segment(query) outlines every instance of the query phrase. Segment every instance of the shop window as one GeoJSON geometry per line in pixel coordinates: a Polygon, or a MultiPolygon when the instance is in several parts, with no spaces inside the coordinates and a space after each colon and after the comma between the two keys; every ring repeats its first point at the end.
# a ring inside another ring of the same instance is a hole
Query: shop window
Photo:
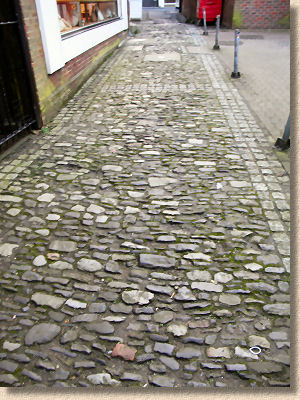
{"type": "Polygon", "coordinates": [[[60,30],[62,34],[83,28],[87,26],[97,25],[102,22],[111,20],[118,17],[118,9],[117,0],[111,0],[83,1],[60,0],[56,0],[58,9],[60,30]]]}

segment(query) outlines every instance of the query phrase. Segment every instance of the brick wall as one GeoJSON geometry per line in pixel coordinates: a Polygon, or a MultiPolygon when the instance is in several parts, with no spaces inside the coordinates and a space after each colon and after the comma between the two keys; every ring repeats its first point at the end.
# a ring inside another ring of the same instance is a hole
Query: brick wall
{"type": "Polygon", "coordinates": [[[235,0],[235,3],[233,15],[233,21],[235,26],[239,25],[238,27],[259,29],[288,28],[289,24],[288,18],[290,6],[289,0],[253,0],[249,1],[241,0],[235,0]]]}
{"type": "Polygon", "coordinates": [[[42,118],[44,123],[48,122],[55,116],[66,101],[71,98],[74,94],[104,60],[118,45],[128,32],[123,32],[96,46],[67,63],[63,68],[48,76],[46,68],[41,36],[39,28],[37,13],[35,5],[35,0],[19,0],[21,5],[24,23],[30,51],[31,60],[37,91],[42,118]]]}

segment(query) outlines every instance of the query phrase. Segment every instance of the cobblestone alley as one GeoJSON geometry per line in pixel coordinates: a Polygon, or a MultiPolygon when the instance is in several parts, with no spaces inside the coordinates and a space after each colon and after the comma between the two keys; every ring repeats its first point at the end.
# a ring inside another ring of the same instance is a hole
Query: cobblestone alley
{"type": "Polygon", "coordinates": [[[24,146],[11,153],[1,161],[0,210],[2,217],[0,247],[1,271],[1,325],[0,386],[89,387],[104,385],[147,388],[155,386],[179,388],[225,387],[238,388],[289,386],[289,178],[265,134],[257,123],[214,52],[208,49],[201,28],[166,19],[146,20],[139,24],[140,33],[130,38],[100,68],[56,117],[49,131],[31,137],[24,146]]]}

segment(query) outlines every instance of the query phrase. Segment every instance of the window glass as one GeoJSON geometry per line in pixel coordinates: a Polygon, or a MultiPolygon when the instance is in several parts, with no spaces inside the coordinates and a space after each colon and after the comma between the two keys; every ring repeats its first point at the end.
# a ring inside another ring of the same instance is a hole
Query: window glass
{"type": "Polygon", "coordinates": [[[118,17],[118,13],[117,0],[109,0],[85,1],[57,0],[57,4],[59,17],[59,24],[61,33],[63,33],[96,23],[109,20],[113,18],[118,17]]]}

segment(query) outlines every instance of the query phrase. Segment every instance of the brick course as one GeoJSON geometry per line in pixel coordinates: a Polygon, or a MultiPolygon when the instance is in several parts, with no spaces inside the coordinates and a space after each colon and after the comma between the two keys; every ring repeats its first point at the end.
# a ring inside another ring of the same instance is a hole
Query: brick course
{"type": "Polygon", "coordinates": [[[288,0],[254,0],[246,2],[243,0],[235,0],[234,13],[240,13],[242,18],[242,25],[238,27],[254,29],[266,29],[279,28],[281,27],[279,23],[283,18],[289,15],[290,8],[290,4],[288,0]]]}
{"type": "Polygon", "coordinates": [[[48,123],[58,112],[64,103],[74,95],[74,94],[104,60],[117,46],[126,35],[126,31],[116,35],[66,63],[64,67],[49,76],[47,73],[41,35],[38,22],[38,18],[35,4],[35,0],[19,0],[21,5],[25,30],[27,36],[30,53],[32,67],[37,89],[38,98],[42,117],[44,123],[48,123]]]}

